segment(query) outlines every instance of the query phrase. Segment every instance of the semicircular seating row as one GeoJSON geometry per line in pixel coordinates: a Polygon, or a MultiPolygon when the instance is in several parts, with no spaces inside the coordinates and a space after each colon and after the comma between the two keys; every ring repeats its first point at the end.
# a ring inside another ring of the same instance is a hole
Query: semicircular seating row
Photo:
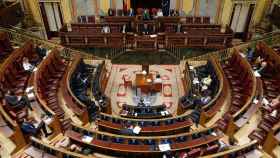
{"type": "MultiPolygon", "coordinates": [[[[74,58],[70,61],[66,61],[60,57],[59,50],[53,50],[40,64],[33,77],[35,93],[39,103],[46,112],[53,115],[53,122],[50,126],[54,129],[54,136],[65,131],[65,136],[69,137],[71,142],[91,149],[95,151],[107,154],[106,150],[111,150],[111,155],[126,156],[131,153],[136,157],[148,157],[152,156],[159,157],[166,153],[163,150],[160,145],[169,143],[168,150],[171,154],[184,154],[188,157],[194,157],[212,154],[218,152],[220,146],[219,141],[225,135],[232,137],[236,131],[245,125],[256,112],[261,105],[263,88],[268,97],[273,97],[278,94],[275,91],[276,86],[270,87],[279,78],[263,78],[264,88],[260,79],[255,77],[250,64],[237,51],[233,53],[231,58],[222,65],[213,56],[209,59],[213,66],[219,82],[219,89],[213,100],[203,108],[197,122],[204,126],[219,110],[226,101],[231,98],[227,105],[229,109],[221,119],[214,126],[195,131],[190,131],[190,127],[194,120],[192,116],[186,115],[177,116],[176,118],[170,118],[146,120],[133,119],[116,117],[106,114],[106,110],[98,114],[96,122],[99,128],[97,131],[88,128],[74,123],[68,124],[66,128],[62,128],[64,122],[68,120],[62,107],[57,94],[60,88],[67,89],[66,92],[71,91],[71,85],[69,89],[61,85],[63,81],[70,82],[71,75],[67,77],[68,73],[73,74],[71,67],[74,69],[79,65],[78,58],[74,58]],[[132,124],[141,126],[143,131],[138,135],[131,136],[122,133],[122,129],[132,124]],[[254,98],[258,98],[258,103],[253,102],[254,98]],[[89,141],[85,138],[91,138],[89,141]],[[78,64],[73,68],[72,66],[78,64]]],[[[20,68],[21,59],[25,56],[31,60],[36,58],[32,52],[32,43],[27,42],[24,46],[12,53],[1,67],[1,84],[4,89],[13,90],[18,93],[23,93],[28,84],[30,74],[24,74],[20,68]],[[5,65],[7,68],[4,72],[5,65]]],[[[84,124],[88,124],[88,118],[83,118],[84,115],[88,115],[87,105],[81,102],[75,93],[64,93],[63,98],[67,95],[74,98],[66,99],[66,105],[77,114],[84,124]]],[[[35,138],[28,139],[24,141],[31,141],[33,146],[54,156],[69,155],[76,157],[86,156],[75,153],[67,150],[57,149],[35,138]]],[[[252,142],[242,146],[232,148],[227,151],[215,154],[218,156],[225,156],[230,154],[241,155],[256,149],[257,141],[252,142]]],[[[16,122],[11,119],[12,116],[3,104],[0,108],[2,116],[16,134],[20,135],[20,130],[16,122]]],[[[280,60],[278,61],[279,56],[273,56],[273,52],[269,52],[265,49],[264,54],[275,57],[266,59],[271,61],[272,68],[277,70],[280,60]]],[[[270,130],[262,128],[261,122],[258,130],[253,135],[252,139],[255,139],[259,133],[264,133],[260,130],[264,130],[268,134],[270,130]]],[[[279,129],[272,123],[274,133],[279,129]]],[[[94,86],[100,86],[96,81],[94,86]]],[[[19,145],[19,139],[14,141],[19,145]]],[[[100,75],[96,75],[99,81],[100,75]]],[[[9,138],[13,139],[14,135],[9,138]]],[[[264,135],[261,140],[265,139],[264,135]]]]}

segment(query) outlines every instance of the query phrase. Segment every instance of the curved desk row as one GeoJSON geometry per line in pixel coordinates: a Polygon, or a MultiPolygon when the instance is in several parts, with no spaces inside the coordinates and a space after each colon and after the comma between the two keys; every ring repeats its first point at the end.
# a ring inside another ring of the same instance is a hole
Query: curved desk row
{"type": "Polygon", "coordinates": [[[217,93],[213,99],[205,106],[201,109],[203,110],[201,114],[200,120],[200,124],[204,125],[217,113],[226,102],[230,99],[229,90],[229,84],[227,81],[223,72],[222,67],[218,60],[212,56],[210,58],[210,62],[211,62],[215,70],[217,77],[219,81],[219,88],[217,93]]]}
{"type": "Polygon", "coordinates": [[[224,72],[228,81],[230,86],[231,100],[229,104],[229,109],[225,115],[218,122],[220,128],[224,130],[230,137],[234,134],[236,130],[240,128],[239,126],[235,125],[235,121],[239,119],[250,109],[251,105],[254,106],[253,101],[254,97],[256,96],[257,82],[256,78],[248,61],[240,55],[238,51],[235,51],[230,59],[223,66],[224,72]]]}
{"type": "MultiPolygon", "coordinates": [[[[27,41],[24,45],[19,48],[14,50],[8,58],[1,64],[0,74],[1,86],[1,90],[3,94],[6,90],[10,90],[18,94],[23,94],[27,85],[30,80],[30,75],[26,75],[20,77],[19,75],[21,70],[23,69],[19,67],[21,64],[23,57],[27,57],[30,61],[35,53],[33,48],[33,44],[31,41],[27,41]],[[20,84],[19,85],[20,82],[18,81],[24,81],[20,84]]],[[[4,121],[6,122],[8,127],[6,128],[10,128],[14,132],[8,137],[16,144],[16,148],[15,151],[17,151],[21,148],[26,144],[26,142],[24,138],[19,125],[17,124],[16,119],[18,116],[18,114],[12,115],[11,114],[5,106],[9,106],[1,103],[0,108],[0,113],[3,117],[4,121]]]]}
{"type": "MultiPolygon", "coordinates": [[[[271,155],[274,155],[273,151],[276,146],[279,145],[280,139],[280,138],[279,107],[277,105],[273,107],[269,105],[264,105],[262,109],[263,115],[262,119],[258,125],[258,129],[251,133],[252,134],[248,137],[255,140],[258,140],[259,143],[263,144],[263,147],[264,151],[271,155]],[[275,110],[279,111],[278,112],[278,116],[277,114],[275,117],[271,115],[272,111],[274,111],[275,110]]],[[[267,67],[265,70],[264,75],[261,76],[262,81],[264,90],[264,96],[267,100],[271,101],[271,100],[276,98],[279,94],[279,90],[280,84],[279,85],[280,77],[280,56],[270,47],[265,43],[263,42],[258,42],[256,46],[256,54],[264,59],[267,63],[267,67]]]]}
{"type": "Polygon", "coordinates": [[[66,134],[72,141],[92,148],[96,151],[100,151],[104,153],[109,150],[113,154],[118,154],[123,155],[132,154],[136,156],[158,156],[164,153],[164,150],[161,145],[165,144],[170,152],[175,152],[185,150],[190,150],[194,148],[200,148],[204,149],[207,144],[213,143],[218,141],[223,135],[216,127],[203,129],[203,130],[193,132],[185,134],[181,134],[168,136],[142,137],[134,136],[128,136],[118,135],[102,132],[94,132],[88,129],[74,125],[73,124],[72,130],[67,131],[66,134]]]}
{"type": "Polygon", "coordinates": [[[123,104],[122,107],[122,111],[121,109],[120,115],[123,117],[130,118],[135,119],[133,118],[142,119],[153,119],[160,118],[169,117],[173,116],[166,110],[166,105],[155,105],[151,106],[141,105],[131,105],[123,104]]]}

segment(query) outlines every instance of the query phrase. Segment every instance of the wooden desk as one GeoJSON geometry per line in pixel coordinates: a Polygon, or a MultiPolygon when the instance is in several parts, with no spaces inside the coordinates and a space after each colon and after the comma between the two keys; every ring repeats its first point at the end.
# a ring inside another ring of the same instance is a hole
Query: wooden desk
{"type": "Polygon", "coordinates": [[[144,74],[136,74],[136,88],[140,88],[141,90],[141,92],[146,93],[150,92],[152,90],[153,86],[153,78],[152,74],[142,75],[144,74]],[[150,82],[146,81],[149,79],[152,81],[150,82]]]}

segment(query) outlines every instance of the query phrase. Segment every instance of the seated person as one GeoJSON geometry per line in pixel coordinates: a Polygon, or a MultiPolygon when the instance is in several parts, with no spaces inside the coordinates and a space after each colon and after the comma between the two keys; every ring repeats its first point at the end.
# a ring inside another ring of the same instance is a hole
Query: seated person
{"type": "Polygon", "coordinates": [[[259,74],[263,75],[263,72],[264,74],[266,67],[267,69],[267,62],[266,61],[262,61],[260,67],[256,70],[259,74]]]}
{"type": "Polygon", "coordinates": [[[122,28],[121,32],[124,33],[128,32],[127,31],[127,27],[125,23],[122,27],[122,28]]]}
{"type": "Polygon", "coordinates": [[[206,105],[207,103],[211,101],[211,96],[205,96],[201,98],[201,103],[202,105],[206,105]]]}
{"type": "Polygon", "coordinates": [[[114,12],[112,8],[109,8],[108,11],[108,16],[114,16],[114,12]]]}
{"type": "Polygon", "coordinates": [[[179,16],[179,12],[177,10],[171,9],[170,12],[170,16],[179,16]]]}
{"type": "Polygon", "coordinates": [[[38,46],[37,44],[35,50],[38,55],[41,61],[47,54],[47,49],[43,48],[43,47],[40,43],[38,46]]]}
{"type": "Polygon", "coordinates": [[[255,66],[254,70],[255,69],[261,66],[261,62],[263,62],[265,60],[259,56],[260,57],[256,57],[258,58],[254,61],[254,68],[255,66]]]}
{"type": "Polygon", "coordinates": [[[20,96],[15,95],[14,93],[8,90],[6,94],[5,95],[5,102],[12,107],[13,107],[17,108],[15,107],[24,108],[22,107],[26,106],[31,110],[33,110],[31,106],[30,102],[27,96],[26,95],[20,96]]]}
{"type": "Polygon", "coordinates": [[[31,119],[31,120],[24,119],[22,123],[21,124],[21,128],[23,132],[23,133],[27,134],[31,134],[35,136],[35,135],[39,134],[40,130],[44,135],[46,137],[47,137],[52,134],[52,132],[48,133],[47,129],[47,125],[45,124],[44,120],[43,120],[45,116],[43,115],[41,118],[43,119],[39,122],[35,122],[37,121],[31,119]]]}
{"type": "Polygon", "coordinates": [[[82,152],[82,148],[79,146],[75,144],[73,144],[71,145],[69,150],[72,152],[81,153],[82,152]]]}
{"type": "Polygon", "coordinates": [[[208,75],[208,76],[202,79],[203,84],[208,85],[206,86],[210,86],[212,82],[212,79],[210,75],[208,75]]]}
{"type": "Polygon", "coordinates": [[[81,73],[78,73],[76,77],[76,79],[78,83],[77,82],[78,88],[85,88],[83,87],[87,86],[88,82],[88,77],[83,77],[81,73]]]}
{"type": "Polygon", "coordinates": [[[177,26],[176,31],[178,33],[182,32],[181,31],[182,26],[180,22],[177,26]]]}
{"type": "Polygon", "coordinates": [[[264,105],[263,108],[266,110],[271,112],[273,109],[278,109],[279,106],[280,108],[279,104],[280,106],[280,96],[279,94],[276,98],[272,99],[273,100],[269,103],[266,101],[266,102],[264,100],[265,100],[267,99],[264,99],[263,101],[264,105]]]}
{"type": "Polygon", "coordinates": [[[274,100],[273,98],[270,104],[271,107],[275,107],[280,104],[280,95],[278,95],[274,100]]]}
{"type": "Polygon", "coordinates": [[[143,20],[150,20],[150,16],[149,11],[148,9],[145,9],[143,13],[143,20]]]}
{"type": "Polygon", "coordinates": [[[33,71],[36,67],[30,63],[28,58],[26,57],[23,58],[23,63],[22,64],[25,71],[29,73],[32,73],[33,71]]]}
{"type": "Polygon", "coordinates": [[[162,9],[158,9],[157,13],[157,17],[162,17],[163,15],[162,9]]]}
{"type": "Polygon", "coordinates": [[[273,110],[270,115],[271,116],[275,118],[277,117],[278,111],[277,110],[273,110]]]}
{"type": "Polygon", "coordinates": [[[253,49],[250,47],[249,47],[247,51],[247,59],[250,63],[251,62],[253,61],[254,53],[253,49]]]}
{"type": "Polygon", "coordinates": [[[105,27],[104,25],[101,32],[104,33],[110,33],[110,28],[107,24],[105,27]]]}
{"type": "Polygon", "coordinates": [[[128,12],[128,16],[134,16],[135,15],[134,12],[133,8],[130,8],[128,12]]]}

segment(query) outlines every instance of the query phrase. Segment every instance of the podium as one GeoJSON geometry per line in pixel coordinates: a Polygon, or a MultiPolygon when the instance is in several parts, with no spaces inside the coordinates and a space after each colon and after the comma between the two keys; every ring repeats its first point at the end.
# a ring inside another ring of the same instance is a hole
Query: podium
{"type": "Polygon", "coordinates": [[[162,82],[156,82],[157,79],[154,79],[152,74],[146,74],[148,75],[140,74],[136,74],[136,89],[141,89],[141,93],[158,92],[160,92],[162,89],[162,82]]]}

